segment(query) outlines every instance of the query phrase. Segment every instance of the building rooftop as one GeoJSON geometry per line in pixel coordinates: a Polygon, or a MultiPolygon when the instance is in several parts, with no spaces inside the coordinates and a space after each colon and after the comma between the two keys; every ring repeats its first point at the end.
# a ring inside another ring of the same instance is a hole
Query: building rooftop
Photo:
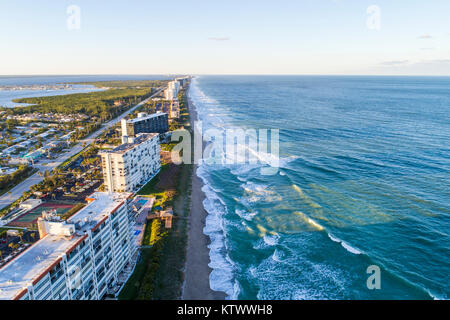
{"type": "Polygon", "coordinates": [[[159,116],[168,115],[167,113],[162,112],[158,112],[156,113],[150,114],[143,116],[138,117],[133,119],[127,119],[126,122],[129,123],[133,123],[145,120],[152,118],[159,117],[159,116]]]}
{"type": "Polygon", "coordinates": [[[102,222],[110,214],[132,195],[131,193],[118,193],[98,192],[93,194],[87,199],[89,204],[66,221],[69,224],[75,224],[76,228],[76,232],[71,236],[67,236],[53,235],[49,234],[35,243],[0,269],[0,300],[10,300],[17,296],[26,288],[30,285],[39,280],[42,275],[51,270],[64,254],[69,251],[85,238],[85,233],[88,229],[92,229],[102,222]]]}
{"type": "Polygon", "coordinates": [[[130,193],[118,193],[100,192],[96,192],[86,199],[90,203],[67,220],[67,223],[71,223],[76,224],[78,233],[83,233],[89,229],[93,228],[104,220],[107,216],[113,212],[129,198],[133,195],[130,193]]]}
{"type": "Polygon", "coordinates": [[[99,154],[106,153],[113,153],[117,154],[119,153],[123,154],[132,149],[143,142],[153,138],[153,137],[158,136],[159,138],[159,133],[140,133],[134,138],[132,143],[126,143],[122,144],[115,148],[111,150],[103,150],[99,152],[99,154]]]}
{"type": "Polygon", "coordinates": [[[19,293],[30,285],[49,269],[73,246],[83,237],[79,236],[67,237],[58,236],[48,235],[37,242],[12,260],[2,268],[0,270],[0,300],[13,300],[19,293]]]}

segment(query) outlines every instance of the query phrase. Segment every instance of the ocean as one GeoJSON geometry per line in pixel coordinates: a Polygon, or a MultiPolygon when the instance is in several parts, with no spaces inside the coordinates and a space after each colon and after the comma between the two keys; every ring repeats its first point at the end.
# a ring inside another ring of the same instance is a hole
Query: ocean
{"type": "Polygon", "coordinates": [[[448,278],[450,268],[450,77],[286,76],[199,76],[194,79],[189,93],[204,129],[242,128],[247,129],[279,129],[279,171],[274,175],[262,175],[260,169],[268,164],[201,164],[198,170],[206,197],[204,204],[208,214],[204,231],[211,238],[210,251],[212,272],[210,276],[211,289],[224,291],[231,299],[448,299],[450,295],[448,278]],[[368,289],[368,267],[374,265],[380,267],[380,289],[368,289]]]}

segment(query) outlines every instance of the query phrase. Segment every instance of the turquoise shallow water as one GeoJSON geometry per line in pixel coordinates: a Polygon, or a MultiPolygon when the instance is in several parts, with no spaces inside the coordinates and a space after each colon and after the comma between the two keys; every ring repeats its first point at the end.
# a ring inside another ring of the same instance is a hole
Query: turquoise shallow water
{"type": "Polygon", "coordinates": [[[205,183],[205,207],[209,213],[204,233],[211,237],[211,288],[226,291],[230,298],[247,299],[449,299],[448,276],[450,269],[450,117],[450,78],[414,77],[238,76],[199,76],[192,83],[190,94],[205,128],[280,128],[280,171],[274,176],[262,176],[259,169],[265,165],[200,165],[199,174],[205,183]],[[377,264],[381,269],[381,290],[368,290],[366,268],[377,264]]]}

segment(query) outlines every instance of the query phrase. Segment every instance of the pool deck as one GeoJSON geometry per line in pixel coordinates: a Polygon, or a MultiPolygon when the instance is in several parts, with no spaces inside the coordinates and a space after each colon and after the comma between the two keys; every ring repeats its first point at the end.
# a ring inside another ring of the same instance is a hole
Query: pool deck
{"type": "Polygon", "coordinates": [[[148,214],[151,210],[155,201],[155,198],[141,197],[137,196],[135,199],[136,202],[140,200],[146,200],[146,201],[145,205],[143,205],[135,220],[135,234],[134,232],[136,244],[139,248],[141,245],[142,241],[146,224],[148,214]]]}

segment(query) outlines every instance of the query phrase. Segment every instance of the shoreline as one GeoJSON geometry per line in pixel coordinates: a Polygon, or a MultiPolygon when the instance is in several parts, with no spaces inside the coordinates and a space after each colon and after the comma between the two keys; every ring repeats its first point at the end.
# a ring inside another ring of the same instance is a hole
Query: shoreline
{"type": "MultiPolygon", "coordinates": [[[[186,258],[184,274],[184,281],[182,291],[182,300],[226,300],[226,295],[224,292],[211,290],[209,276],[213,269],[209,267],[210,259],[210,250],[208,246],[211,242],[209,236],[204,234],[205,221],[208,214],[204,208],[203,202],[206,197],[202,189],[203,183],[197,175],[198,165],[194,164],[192,172],[192,183],[191,194],[190,213],[188,223],[188,241],[186,251],[186,258]]],[[[188,95],[187,97],[188,107],[190,118],[191,128],[194,128],[194,122],[198,119],[196,110],[194,108],[188,95]]]]}

